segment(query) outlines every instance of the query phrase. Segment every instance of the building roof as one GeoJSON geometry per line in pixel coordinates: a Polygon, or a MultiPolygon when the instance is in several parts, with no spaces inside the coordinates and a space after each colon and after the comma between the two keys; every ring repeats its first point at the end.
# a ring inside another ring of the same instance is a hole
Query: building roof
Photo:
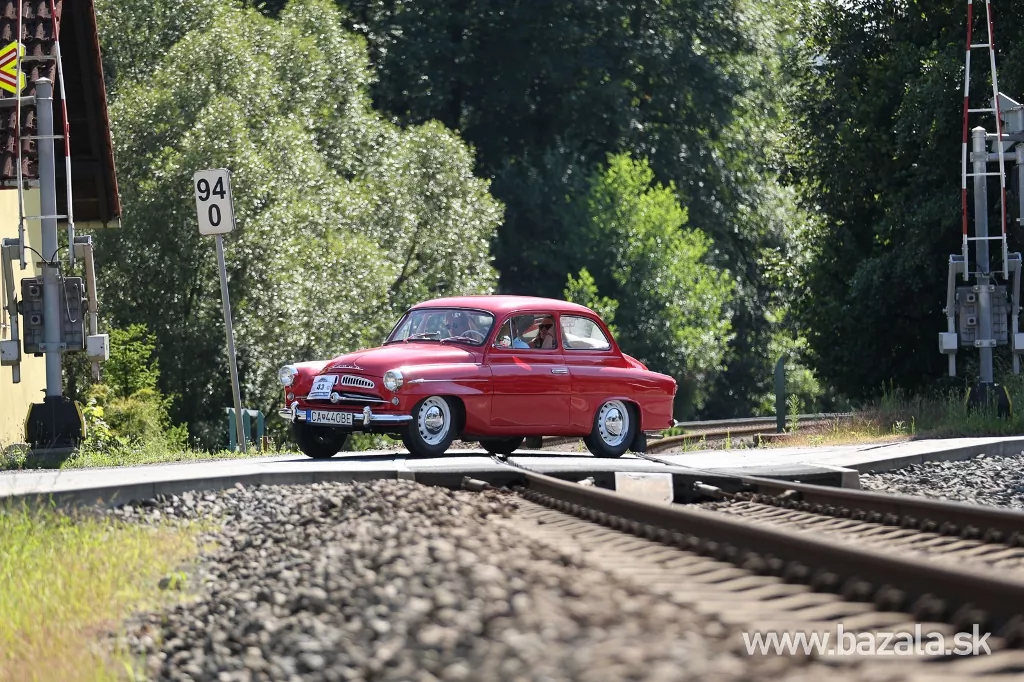
{"type": "Polygon", "coordinates": [[[558,299],[513,295],[473,295],[466,296],[439,298],[426,301],[417,304],[412,308],[433,307],[446,307],[473,308],[499,314],[504,314],[520,310],[567,313],[569,312],[595,314],[592,310],[578,304],[558,299]]]}
{"type": "MultiPolygon", "coordinates": [[[[56,135],[61,133],[64,120],[55,60],[45,58],[55,56],[55,29],[59,37],[70,140],[73,214],[76,223],[118,224],[121,211],[107,109],[107,103],[98,33],[93,0],[23,0],[21,42],[26,46],[21,65],[27,81],[23,96],[34,96],[36,80],[46,77],[54,81],[54,125],[56,135]]],[[[14,94],[0,89],[0,181],[6,189],[17,187],[16,111],[14,94]]],[[[22,172],[26,187],[38,185],[38,160],[35,141],[23,137],[36,134],[35,107],[22,102],[22,172]]],[[[17,0],[0,0],[0,48],[13,42],[17,36],[18,4],[17,0]]],[[[65,150],[62,140],[55,145],[58,214],[66,214],[65,150]]]]}

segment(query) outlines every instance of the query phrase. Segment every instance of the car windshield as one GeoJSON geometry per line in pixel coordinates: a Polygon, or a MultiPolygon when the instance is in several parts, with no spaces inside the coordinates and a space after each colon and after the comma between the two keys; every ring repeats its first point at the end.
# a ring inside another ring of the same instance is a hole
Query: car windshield
{"type": "Polygon", "coordinates": [[[484,345],[494,322],[493,315],[482,311],[453,308],[424,308],[410,311],[402,318],[385,342],[386,344],[402,342],[433,341],[441,343],[460,343],[476,346],[484,345]]]}

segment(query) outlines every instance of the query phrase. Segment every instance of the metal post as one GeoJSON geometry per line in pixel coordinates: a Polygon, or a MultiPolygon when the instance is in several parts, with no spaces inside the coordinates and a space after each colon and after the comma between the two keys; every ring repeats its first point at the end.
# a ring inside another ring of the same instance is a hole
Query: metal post
{"type": "Polygon", "coordinates": [[[1020,358],[1015,344],[1019,327],[1020,293],[1021,265],[1021,253],[1015,253],[1010,256],[1012,277],[1013,277],[1010,317],[1011,321],[1010,337],[1013,372],[1015,375],[1020,374],[1020,358]]]}
{"type": "MultiPolygon", "coordinates": [[[[16,258],[20,256],[20,243],[16,240],[3,238],[0,242],[0,265],[4,282],[5,295],[6,299],[3,303],[7,310],[10,322],[10,340],[20,345],[18,304],[13,271],[13,264],[16,258]]],[[[17,384],[21,382],[20,361],[20,349],[16,351],[19,361],[12,365],[12,383],[17,384]]]]}
{"type": "Polygon", "coordinates": [[[972,129],[972,153],[974,182],[976,255],[979,317],[976,341],[981,342],[979,346],[979,359],[980,381],[987,384],[993,383],[993,350],[990,344],[993,340],[990,283],[990,267],[988,231],[987,170],[986,130],[980,126],[972,129]]]}
{"type": "Polygon", "coordinates": [[[778,433],[782,433],[785,431],[786,413],[785,372],[785,356],[781,356],[777,361],[774,372],[774,381],[776,397],[776,424],[778,433]]]}
{"type": "Polygon", "coordinates": [[[246,441],[243,431],[240,394],[237,372],[235,351],[228,289],[226,268],[223,245],[222,236],[218,233],[215,237],[220,278],[223,307],[226,329],[227,346],[235,412],[234,416],[238,441],[243,453],[246,452],[246,441]]]}
{"type": "Polygon", "coordinates": [[[56,206],[57,198],[56,191],[52,101],[52,81],[43,77],[36,81],[36,108],[38,124],[38,137],[37,142],[41,206],[41,240],[42,256],[45,260],[42,266],[43,282],[44,330],[46,381],[45,397],[50,398],[62,397],[61,310],[60,281],[57,254],[58,247],[56,206]]]}
{"type": "MultiPolygon", "coordinates": [[[[956,307],[955,300],[956,276],[959,265],[957,260],[958,256],[951,255],[948,266],[947,291],[945,312],[947,316],[947,333],[957,333],[955,318],[956,307]]],[[[948,373],[950,377],[956,377],[956,365],[955,352],[947,353],[948,361],[948,373]]]]}

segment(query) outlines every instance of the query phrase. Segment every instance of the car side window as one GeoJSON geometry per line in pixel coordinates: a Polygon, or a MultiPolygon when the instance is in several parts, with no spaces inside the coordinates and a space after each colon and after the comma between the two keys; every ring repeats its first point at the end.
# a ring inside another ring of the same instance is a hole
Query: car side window
{"type": "Polygon", "coordinates": [[[555,329],[554,314],[530,313],[513,316],[503,324],[495,340],[495,347],[526,350],[543,349],[558,349],[557,335],[555,329]]]}
{"type": "Polygon", "coordinates": [[[584,317],[567,315],[561,315],[561,334],[564,348],[568,350],[609,350],[611,345],[600,326],[592,320],[584,317]]]}

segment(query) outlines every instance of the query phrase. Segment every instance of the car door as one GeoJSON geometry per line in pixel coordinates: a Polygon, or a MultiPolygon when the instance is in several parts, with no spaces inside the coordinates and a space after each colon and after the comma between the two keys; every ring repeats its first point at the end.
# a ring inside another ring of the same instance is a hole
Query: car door
{"type": "Polygon", "coordinates": [[[487,362],[491,371],[492,391],[491,426],[529,435],[545,435],[547,429],[562,430],[569,425],[571,380],[554,324],[555,316],[545,311],[515,313],[504,320],[493,345],[488,351],[487,362]],[[552,347],[536,347],[538,335],[543,331],[552,333],[552,347]],[[541,330],[541,324],[546,319],[550,319],[552,326],[547,330],[541,330]]]}
{"type": "Polygon", "coordinates": [[[598,407],[608,397],[621,395],[624,391],[629,392],[632,388],[623,385],[620,372],[624,365],[621,356],[614,351],[611,343],[598,323],[588,316],[562,313],[559,320],[560,339],[563,350],[563,356],[570,373],[572,399],[570,421],[573,427],[589,430],[598,407]]]}

